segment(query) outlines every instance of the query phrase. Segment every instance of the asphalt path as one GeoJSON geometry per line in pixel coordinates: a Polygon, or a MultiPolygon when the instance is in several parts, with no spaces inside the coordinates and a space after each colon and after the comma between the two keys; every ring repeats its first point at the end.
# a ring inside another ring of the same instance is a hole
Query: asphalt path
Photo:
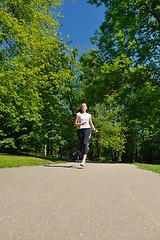
{"type": "Polygon", "coordinates": [[[160,175],[149,171],[142,170],[133,165],[127,164],[99,164],[87,163],[84,169],[80,168],[78,163],[68,163],[64,164],[55,164],[47,166],[27,167],[4,169],[0,169],[0,240],[82,240],[99,240],[103,239],[108,240],[160,240],[160,175]]]}

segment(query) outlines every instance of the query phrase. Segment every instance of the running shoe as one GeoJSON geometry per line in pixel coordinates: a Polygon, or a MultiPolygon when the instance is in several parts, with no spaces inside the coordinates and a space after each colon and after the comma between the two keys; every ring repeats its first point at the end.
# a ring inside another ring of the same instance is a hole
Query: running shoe
{"type": "Polygon", "coordinates": [[[82,162],[81,161],[80,166],[83,166],[84,168],[85,162],[83,159],[82,162]]]}

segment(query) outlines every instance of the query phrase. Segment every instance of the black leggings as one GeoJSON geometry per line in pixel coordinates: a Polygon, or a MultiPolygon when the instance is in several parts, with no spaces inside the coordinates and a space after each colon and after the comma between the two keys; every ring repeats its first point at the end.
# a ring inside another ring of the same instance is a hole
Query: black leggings
{"type": "Polygon", "coordinates": [[[78,135],[80,142],[80,144],[82,155],[85,154],[87,155],[88,151],[88,143],[90,136],[91,133],[90,128],[84,128],[82,129],[78,129],[78,135]]]}

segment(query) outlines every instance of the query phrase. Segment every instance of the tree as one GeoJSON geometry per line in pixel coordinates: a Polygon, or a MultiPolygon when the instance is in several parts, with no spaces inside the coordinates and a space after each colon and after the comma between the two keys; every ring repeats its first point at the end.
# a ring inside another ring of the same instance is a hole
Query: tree
{"type": "Polygon", "coordinates": [[[18,149],[24,147],[28,149],[50,143],[63,141],[61,132],[62,118],[62,112],[64,111],[63,102],[68,101],[65,97],[70,90],[72,84],[73,76],[72,70],[70,67],[71,62],[73,62],[71,50],[63,41],[58,38],[58,33],[57,28],[59,24],[54,9],[61,4],[61,1],[40,1],[11,1],[3,0],[0,5],[1,26],[0,31],[0,49],[1,73],[0,77],[1,85],[1,103],[0,107],[1,129],[1,148],[9,147],[18,149]]]}
{"type": "Polygon", "coordinates": [[[159,110],[160,106],[158,100],[160,96],[159,87],[157,86],[157,82],[152,75],[148,72],[147,68],[140,66],[140,65],[134,68],[130,66],[130,60],[123,55],[116,58],[110,64],[102,61],[97,62],[98,55],[96,50],[96,55],[91,52],[83,55],[81,59],[83,86],[84,95],[86,95],[93,109],[99,109],[95,113],[95,117],[99,126],[101,147],[104,146],[111,149],[111,153],[118,151],[122,157],[123,161],[145,161],[156,162],[158,161],[159,147],[155,148],[158,141],[157,134],[159,131],[159,110]],[[150,148],[150,154],[147,152],[150,148]]]}
{"type": "MultiPolygon", "coordinates": [[[[108,95],[112,100],[112,106],[116,105],[120,109],[118,117],[125,127],[124,131],[126,140],[125,147],[125,152],[122,156],[123,160],[127,161],[158,162],[159,148],[159,139],[157,134],[159,133],[159,76],[159,44],[160,22],[160,11],[157,0],[131,0],[127,1],[113,0],[89,0],[88,2],[99,6],[104,4],[106,8],[105,17],[100,29],[96,31],[96,35],[91,39],[98,46],[97,55],[101,62],[98,68],[94,72],[94,64],[92,67],[93,74],[89,71],[91,77],[89,82],[88,75],[84,75],[84,81],[87,85],[86,89],[93,93],[93,97],[95,104],[102,104],[108,95]]],[[[113,121],[116,123],[116,119],[113,121]]]]}
{"type": "Polygon", "coordinates": [[[99,7],[102,3],[106,6],[105,18],[99,30],[97,30],[96,35],[93,40],[99,47],[100,52],[103,59],[108,62],[112,62],[112,59],[122,54],[124,54],[131,59],[132,63],[134,66],[138,63],[146,66],[158,76],[157,69],[159,69],[159,51],[160,17],[160,9],[158,5],[158,0],[131,0],[127,1],[123,0],[89,0],[88,3],[95,4],[99,7]]]}
{"type": "Polygon", "coordinates": [[[96,126],[97,126],[100,134],[100,138],[95,141],[95,139],[91,140],[92,149],[97,149],[97,154],[92,151],[91,159],[95,157],[93,155],[99,156],[98,152],[101,152],[101,157],[103,154],[103,152],[108,151],[110,157],[105,156],[108,158],[112,158],[112,161],[117,161],[120,157],[124,151],[125,137],[123,133],[125,127],[121,118],[120,119],[121,106],[117,100],[118,98],[118,90],[125,82],[127,77],[126,76],[127,69],[129,69],[129,60],[123,56],[119,57],[111,64],[103,63],[100,59],[96,51],[91,51],[86,53],[82,56],[80,60],[82,69],[82,74],[79,79],[83,79],[82,89],[83,89],[84,96],[87,96],[87,102],[91,108],[96,126]],[[97,148],[96,145],[100,146],[97,148]]]}

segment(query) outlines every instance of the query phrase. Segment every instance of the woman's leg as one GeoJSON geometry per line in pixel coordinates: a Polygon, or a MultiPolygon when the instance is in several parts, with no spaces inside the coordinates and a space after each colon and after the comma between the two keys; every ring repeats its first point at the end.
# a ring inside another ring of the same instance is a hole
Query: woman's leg
{"type": "Polygon", "coordinates": [[[90,129],[84,129],[84,133],[83,144],[83,156],[81,165],[84,166],[84,164],[85,164],[88,152],[88,143],[90,136],[90,129]]]}
{"type": "Polygon", "coordinates": [[[84,133],[83,129],[78,129],[78,137],[80,142],[80,146],[81,156],[83,156],[84,148],[84,133]]]}
{"type": "Polygon", "coordinates": [[[88,153],[88,144],[91,133],[90,128],[86,128],[88,129],[85,129],[84,136],[84,142],[83,140],[84,146],[84,154],[87,155],[88,153]]]}

